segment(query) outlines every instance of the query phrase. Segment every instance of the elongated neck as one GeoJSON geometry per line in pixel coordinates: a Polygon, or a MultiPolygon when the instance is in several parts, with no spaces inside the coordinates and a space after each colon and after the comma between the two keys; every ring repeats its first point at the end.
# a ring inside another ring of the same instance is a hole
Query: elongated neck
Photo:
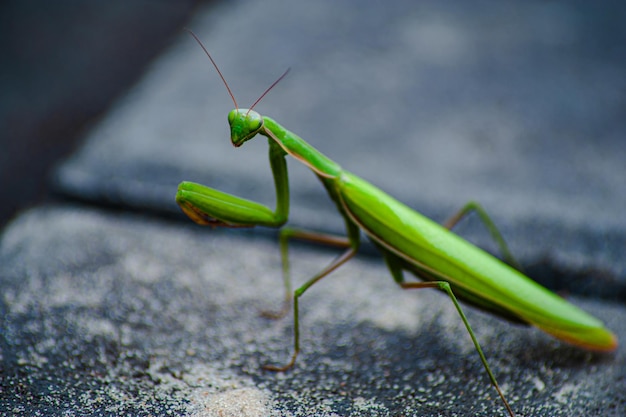
{"type": "Polygon", "coordinates": [[[277,142],[283,149],[287,153],[307,166],[319,175],[326,177],[337,177],[341,172],[341,167],[298,136],[286,129],[269,117],[263,116],[264,126],[260,133],[277,142]]]}

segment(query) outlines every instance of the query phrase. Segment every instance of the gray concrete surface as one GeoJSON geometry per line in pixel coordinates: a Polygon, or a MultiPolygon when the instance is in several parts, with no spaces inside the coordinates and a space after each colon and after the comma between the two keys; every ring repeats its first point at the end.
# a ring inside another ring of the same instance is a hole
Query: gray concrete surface
{"type": "MultiPolygon", "coordinates": [[[[349,415],[481,416],[504,415],[453,306],[440,293],[400,291],[389,278],[382,262],[359,258],[307,293],[302,302],[302,353],[295,369],[281,375],[261,370],[261,364],[286,362],[291,352],[291,320],[270,321],[259,316],[259,310],[278,308],[281,300],[278,251],[266,238],[247,234],[215,232],[148,219],[141,215],[113,214],[89,208],[61,206],[28,211],[5,232],[0,247],[0,272],[3,279],[3,407],[17,415],[140,415],[256,416],[349,415]]],[[[467,314],[514,409],[522,416],[620,415],[624,409],[623,381],[625,368],[623,348],[613,355],[593,355],[565,345],[535,330],[511,324],[469,308],[467,314]]],[[[606,322],[623,341],[626,336],[623,306],[577,298],[571,300],[606,322]]],[[[331,260],[333,254],[296,246],[293,251],[295,278],[300,280],[331,260]]]]}
{"type": "MultiPolygon", "coordinates": [[[[173,198],[178,181],[193,180],[272,205],[274,198],[264,139],[234,150],[229,144],[226,115],[233,105],[201,49],[185,33],[86,139],[85,146],[60,168],[55,181],[60,192],[93,205],[72,204],[34,209],[14,221],[1,240],[3,397],[11,410],[31,415],[36,409],[52,415],[185,414],[208,415],[433,415],[504,415],[452,307],[440,294],[399,292],[378,259],[360,257],[309,292],[303,300],[303,353],[294,371],[276,375],[259,370],[262,363],[286,360],[290,351],[290,320],[269,322],[256,314],[281,300],[278,251],[269,233],[208,230],[153,214],[178,213],[173,198]]],[[[585,2],[310,2],[305,5],[279,1],[241,2],[206,7],[189,26],[205,41],[244,108],[289,65],[293,72],[257,106],[343,165],[421,211],[441,221],[471,198],[488,208],[531,275],[566,293],[577,293],[571,300],[600,318],[624,341],[626,224],[623,217],[626,145],[624,109],[624,7],[610,1],[594,7],[585,2]]],[[[565,345],[531,329],[515,326],[469,308],[468,315],[516,412],[523,416],[616,416],[626,413],[623,347],[611,355],[590,354],[565,345]]],[[[311,173],[291,160],[292,224],[341,233],[341,222],[311,173]]],[[[293,252],[295,280],[300,282],[331,260],[334,253],[297,245],[293,252]]],[[[494,248],[481,226],[470,220],[459,232],[484,246],[494,248]]]]}

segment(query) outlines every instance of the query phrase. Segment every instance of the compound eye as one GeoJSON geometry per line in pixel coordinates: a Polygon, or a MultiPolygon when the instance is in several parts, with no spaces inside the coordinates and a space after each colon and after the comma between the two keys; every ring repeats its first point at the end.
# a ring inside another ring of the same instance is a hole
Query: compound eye
{"type": "Polygon", "coordinates": [[[259,130],[262,126],[263,122],[262,118],[258,117],[253,117],[257,115],[250,114],[247,121],[247,127],[250,132],[255,132],[259,130]]]}
{"type": "Polygon", "coordinates": [[[232,124],[239,114],[239,110],[238,109],[234,109],[230,111],[228,115],[228,121],[229,125],[233,125],[232,124]]]}

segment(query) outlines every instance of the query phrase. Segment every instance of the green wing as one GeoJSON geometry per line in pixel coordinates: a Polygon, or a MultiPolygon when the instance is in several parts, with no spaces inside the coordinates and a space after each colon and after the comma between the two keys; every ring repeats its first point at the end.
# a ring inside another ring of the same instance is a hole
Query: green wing
{"type": "Polygon", "coordinates": [[[347,172],[342,172],[337,191],[346,214],[356,223],[379,245],[426,275],[449,282],[464,299],[509,318],[517,318],[521,321],[531,324],[564,341],[591,350],[614,350],[617,346],[617,339],[599,320],[573,305],[506,264],[393,198],[369,183],[347,172]]]}

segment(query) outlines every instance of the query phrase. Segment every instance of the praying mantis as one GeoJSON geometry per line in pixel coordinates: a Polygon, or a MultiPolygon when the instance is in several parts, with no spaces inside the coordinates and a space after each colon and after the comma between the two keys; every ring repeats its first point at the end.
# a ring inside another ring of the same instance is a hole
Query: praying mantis
{"type": "Polygon", "coordinates": [[[403,289],[435,288],[447,294],[463,322],[490,380],[510,416],[514,413],[500,388],[475,335],[457,299],[514,322],[535,326],[562,341],[591,351],[611,351],[617,348],[617,338],[602,322],[533,281],[521,272],[498,229],[482,207],[471,201],[445,224],[440,225],[393,198],[378,188],[346,170],[299,137],[269,117],[262,116],[253,109],[268,92],[287,75],[289,69],[271,85],[249,109],[239,108],[232,91],[212,57],[193,32],[188,30],[207,55],[223,82],[235,106],[228,114],[232,143],[236,148],[260,134],[268,139],[269,157],[276,194],[276,206],[274,210],[264,205],[191,182],[181,182],[175,198],[184,213],[197,224],[210,226],[247,227],[261,226],[280,228],[279,239],[286,293],[285,304],[275,317],[282,317],[293,307],[293,355],[284,366],[265,365],[264,370],[285,371],[294,366],[300,350],[299,301],[303,294],[313,285],[355,256],[359,248],[362,231],[379,250],[395,282],[403,289]],[[319,179],[345,222],[346,237],[285,227],[289,214],[289,186],[286,159],[287,154],[307,166],[319,179]],[[292,238],[344,248],[344,252],[292,293],[289,272],[288,243],[292,238]],[[449,230],[469,212],[476,212],[502,251],[506,263],[461,238],[449,230]],[[410,271],[424,282],[406,282],[403,271],[410,271]]]}

